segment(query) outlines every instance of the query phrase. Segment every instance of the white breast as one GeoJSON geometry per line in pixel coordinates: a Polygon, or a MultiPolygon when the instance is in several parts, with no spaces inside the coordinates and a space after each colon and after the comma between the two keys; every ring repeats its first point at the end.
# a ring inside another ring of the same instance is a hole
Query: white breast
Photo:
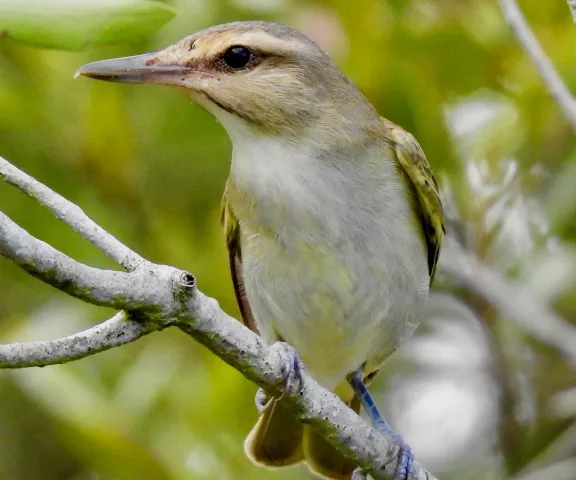
{"type": "MultiPolygon", "coordinates": [[[[232,176],[240,188],[249,192],[256,209],[244,210],[241,205],[231,205],[240,222],[244,280],[249,301],[261,334],[268,343],[282,338],[296,347],[311,375],[328,388],[335,388],[351,372],[368,361],[370,369],[377,366],[404,340],[414,332],[427,297],[429,280],[425,249],[400,176],[391,160],[386,158],[357,158],[358,152],[331,153],[319,152],[305,142],[298,144],[281,139],[260,136],[240,125],[226,125],[233,142],[232,176]]],[[[364,148],[363,155],[376,156],[375,152],[364,148]]]]}

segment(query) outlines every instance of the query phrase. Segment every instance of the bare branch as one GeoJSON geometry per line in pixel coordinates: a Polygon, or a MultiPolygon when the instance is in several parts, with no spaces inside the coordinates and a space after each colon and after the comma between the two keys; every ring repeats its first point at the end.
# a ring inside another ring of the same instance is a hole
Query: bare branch
{"type": "MultiPolygon", "coordinates": [[[[525,18],[522,13],[515,0],[500,0],[501,7],[504,17],[516,36],[522,47],[532,61],[539,73],[549,92],[556,101],[566,117],[575,129],[576,127],[576,101],[573,96],[556,70],[528,25],[525,18]]],[[[574,16],[574,10],[575,0],[567,0],[574,16]]]]}
{"type": "Polygon", "coordinates": [[[172,291],[166,292],[166,276],[180,279],[182,272],[166,267],[155,272],[145,269],[139,274],[118,271],[102,270],[87,266],[74,260],[47,244],[35,238],[0,212],[0,255],[11,260],[30,274],[70,295],[92,304],[120,309],[135,310],[144,308],[160,310],[164,305],[154,303],[153,299],[160,298],[162,294],[172,296],[172,291]]]}
{"type": "Polygon", "coordinates": [[[576,22],[576,0],[567,0],[568,5],[570,9],[574,22],[576,22]]]}
{"type": "Polygon", "coordinates": [[[0,368],[19,368],[60,364],[80,359],[135,340],[158,329],[152,322],[142,323],[128,319],[126,313],[120,312],[110,319],[85,331],[64,338],[48,341],[43,341],[7,344],[0,344],[0,368]]]}
{"type": "Polygon", "coordinates": [[[535,293],[505,280],[502,275],[480,262],[477,258],[463,250],[461,246],[452,238],[447,237],[444,243],[443,250],[440,260],[440,268],[454,278],[459,280],[472,290],[485,299],[505,317],[514,321],[529,333],[558,349],[572,364],[576,366],[576,328],[571,325],[541,302],[535,293]]]}
{"type": "Polygon", "coordinates": [[[0,178],[15,186],[35,199],[50,210],[56,217],[71,226],[75,231],[95,245],[108,256],[128,270],[133,270],[139,265],[147,262],[146,260],[134,252],[121,242],[94,222],[77,206],[20,170],[1,157],[0,158],[0,178]]]}

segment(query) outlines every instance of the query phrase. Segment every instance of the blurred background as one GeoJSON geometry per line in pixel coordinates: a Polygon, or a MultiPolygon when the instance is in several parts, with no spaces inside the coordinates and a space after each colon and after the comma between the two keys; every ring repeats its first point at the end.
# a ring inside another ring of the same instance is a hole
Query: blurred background
{"type": "MultiPolygon", "coordinates": [[[[76,68],[89,61],[156,50],[208,25],[237,20],[262,19],[287,23],[311,35],[354,80],[382,114],[412,132],[420,142],[440,182],[451,233],[468,252],[576,328],[576,159],[574,130],[550,96],[506,24],[496,0],[172,0],[173,19],[151,35],[125,33],[114,45],[73,45],[78,52],[28,45],[9,34],[0,37],[0,155],[83,208],[95,220],[150,261],[178,266],[195,273],[201,291],[216,298],[228,313],[238,316],[219,221],[219,203],[229,166],[230,142],[218,122],[177,92],[150,86],[126,86],[72,78],[76,68]]],[[[255,466],[243,455],[243,440],[258,416],[252,400],[257,387],[187,336],[175,329],[156,333],[131,344],[66,365],[0,372],[0,480],[166,479],[313,479],[304,467],[272,472],[255,466]]],[[[552,343],[539,340],[466,285],[441,270],[436,281],[427,316],[411,342],[387,362],[373,388],[382,410],[413,447],[417,459],[441,479],[576,480],[576,368],[552,343]]],[[[80,331],[108,318],[113,312],[77,301],[29,276],[9,262],[0,260],[0,342],[50,339],[80,331]]],[[[0,209],[33,234],[79,260],[100,268],[117,266],[28,197],[0,182],[0,209]]],[[[576,28],[564,0],[521,1],[529,23],[569,88],[576,92],[576,28]]]]}

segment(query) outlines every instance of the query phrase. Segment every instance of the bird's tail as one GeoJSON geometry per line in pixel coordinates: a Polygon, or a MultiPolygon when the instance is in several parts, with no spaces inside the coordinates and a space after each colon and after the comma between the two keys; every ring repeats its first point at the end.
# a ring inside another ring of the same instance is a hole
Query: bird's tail
{"type": "Polygon", "coordinates": [[[302,441],[304,427],[302,423],[298,422],[291,410],[278,401],[272,400],[272,404],[266,409],[246,439],[244,445],[247,456],[256,463],[271,467],[279,467],[292,465],[301,462],[304,458],[302,447],[302,441]]]}
{"type": "MultiPolygon", "coordinates": [[[[334,480],[349,480],[356,465],[340,453],[327,441],[322,437],[314,432],[312,428],[304,425],[297,420],[291,410],[279,402],[275,402],[263,413],[245,441],[245,452],[255,463],[270,467],[280,467],[293,465],[305,461],[311,470],[323,477],[334,480]]],[[[348,404],[354,411],[359,412],[360,405],[355,396],[348,404]]]]}

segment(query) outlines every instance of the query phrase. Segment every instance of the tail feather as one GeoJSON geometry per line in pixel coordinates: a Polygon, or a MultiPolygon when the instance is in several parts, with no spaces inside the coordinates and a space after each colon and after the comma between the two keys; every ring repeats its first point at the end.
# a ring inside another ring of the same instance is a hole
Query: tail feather
{"type": "Polygon", "coordinates": [[[301,462],[304,458],[302,447],[302,443],[304,427],[295,417],[292,411],[280,402],[274,400],[272,405],[262,414],[257,423],[246,439],[244,445],[247,456],[256,463],[271,467],[279,467],[292,465],[301,462]]]}
{"type": "MultiPolygon", "coordinates": [[[[305,460],[311,470],[320,476],[328,479],[337,480],[349,480],[357,465],[337,450],[326,439],[319,435],[310,427],[306,426],[304,430],[304,438],[303,443],[305,460]]],[[[360,409],[360,404],[356,397],[352,397],[351,401],[347,402],[348,406],[358,413],[360,409]]]]}
{"type": "MultiPolygon", "coordinates": [[[[244,445],[247,456],[255,463],[270,467],[283,467],[293,465],[305,461],[313,472],[324,478],[335,480],[349,480],[356,465],[333,447],[329,442],[319,435],[310,426],[305,426],[297,421],[292,411],[280,402],[275,401],[262,415],[246,439],[244,445]]],[[[347,404],[357,413],[360,409],[360,404],[355,396],[347,404]]]]}
{"type": "Polygon", "coordinates": [[[344,456],[333,447],[329,442],[319,435],[309,427],[305,427],[304,434],[304,453],[306,462],[311,471],[323,478],[334,480],[350,480],[353,470],[358,466],[354,462],[344,456]]]}

